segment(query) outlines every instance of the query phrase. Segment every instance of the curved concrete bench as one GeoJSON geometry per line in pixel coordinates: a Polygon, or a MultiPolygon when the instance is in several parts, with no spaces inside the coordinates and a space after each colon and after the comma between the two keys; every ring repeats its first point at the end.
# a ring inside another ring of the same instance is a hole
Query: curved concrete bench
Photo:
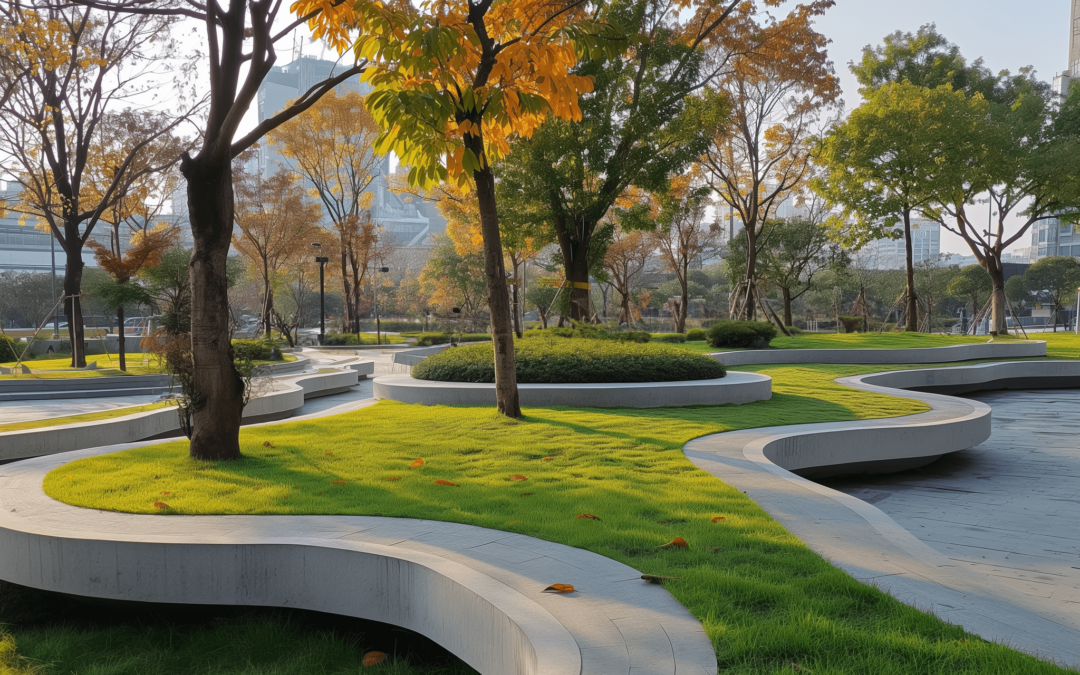
{"type": "MultiPolygon", "coordinates": [[[[126,443],[173,434],[180,428],[176,409],[170,406],[116,418],[0,433],[0,462],[120,443],[126,443]]],[[[252,397],[243,412],[243,424],[249,424],[284,418],[303,405],[306,399],[339,392],[358,384],[358,373],[349,366],[322,373],[310,373],[291,377],[278,383],[278,389],[252,397]]]]}
{"type": "MultiPolygon", "coordinates": [[[[535,407],[558,406],[583,407],[622,407],[643,408],[703,405],[740,404],[771,399],[771,378],[762,374],[729,372],[724,378],[708,380],[642,383],[552,384],[518,384],[521,405],[535,407]]],[[[408,375],[385,375],[374,379],[374,398],[429,405],[493,406],[496,402],[495,385],[490,383],[440,382],[416,379],[408,375]]]]}
{"type": "Polygon", "coordinates": [[[411,368],[425,358],[434,354],[441,353],[452,345],[445,344],[424,347],[407,349],[395,352],[392,356],[391,367],[401,365],[411,368]]]}
{"type": "Polygon", "coordinates": [[[39,400],[78,398],[92,398],[126,396],[159,395],[171,391],[172,379],[169,375],[131,375],[133,376],[76,377],[49,379],[24,379],[0,380],[0,401],[39,400]]]}
{"type": "Polygon", "coordinates": [[[1017,385],[1074,387],[1080,374],[1080,362],[1043,361],[982,364],[956,367],[905,370],[841,378],[837,382],[860,390],[922,400],[933,406],[929,412],[897,418],[763,428],[717,434],[693,440],[684,447],[688,458],[696,465],[746,493],[790,531],[831,562],[861,581],[878,587],[906,603],[935,614],[989,640],[1001,642],[1044,659],[1080,666],[1080,617],[1050,611],[1033,598],[962,567],[926,545],[874,506],[798,475],[824,476],[855,472],[896,470],[927,463],[937,456],[974,446],[990,436],[990,409],[985,404],[922,391],[933,387],[976,389],[1013,388],[1017,385]]]}
{"type": "Polygon", "coordinates": [[[517,534],[453,523],[378,517],[332,516],[154,516],[113,513],[73,507],[50,500],[40,488],[46,472],[76,458],[118,451],[130,446],[115,446],[21,461],[0,469],[0,577],[8,582],[87,597],[146,602],[288,606],[346,615],[403,626],[433,639],[484,675],[603,675],[609,673],[639,673],[643,675],[715,675],[717,666],[711,642],[696,619],[662,587],[645,582],[634,569],[594,553],[517,534]],[[542,592],[550,583],[572,583],[579,591],[565,596],[542,592]]]}
{"type": "Polygon", "coordinates": [[[721,352],[709,354],[728,367],[752,365],[805,363],[828,364],[932,364],[984,359],[1001,359],[1043,357],[1047,355],[1045,341],[980,343],[922,348],[876,349],[776,349],[721,352]]]}

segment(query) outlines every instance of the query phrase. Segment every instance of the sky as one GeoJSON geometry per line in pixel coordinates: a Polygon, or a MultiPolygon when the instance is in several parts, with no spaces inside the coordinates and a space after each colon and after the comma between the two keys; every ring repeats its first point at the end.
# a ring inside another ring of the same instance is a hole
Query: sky
{"type": "MultiPolygon", "coordinates": [[[[880,44],[884,36],[895,31],[914,32],[923,24],[935,23],[939,32],[960,48],[960,52],[970,61],[982,56],[987,67],[994,71],[1005,69],[1014,71],[1023,66],[1034,66],[1038,77],[1048,82],[1068,67],[1070,0],[871,0],[836,0],[836,5],[817,22],[818,30],[832,40],[829,51],[843,86],[845,107],[850,110],[861,103],[856,80],[847,67],[849,62],[860,60],[863,46],[880,44]]],[[[941,252],[971,254],[968,245],[956,235],[942,231],[941,252]]],[[[976,206],[985,216],[987,206],[976,206]]],[[[1027,246],[1026,236],[1016,246],[1027,246]]]]}

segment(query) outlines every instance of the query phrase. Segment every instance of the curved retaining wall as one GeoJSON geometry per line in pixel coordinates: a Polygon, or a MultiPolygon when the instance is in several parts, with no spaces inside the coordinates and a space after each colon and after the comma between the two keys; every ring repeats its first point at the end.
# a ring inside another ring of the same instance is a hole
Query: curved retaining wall
{"type": "MultiPolygon", "coordinates": [[[[569,384],[518,384],[520,405],[534,407],[560,406],[581,407],[621,407],[644,408],[704,405],[742,404],[771,398],[771,378],[762,374],[730,372],[724,378],[708,380],[646,383],[569,384]]],[[[374,398],[429,405],[493,406],[496,402],[495,385],[487,383],[439,382],[415,379],[409,375],[385,375],[374,379],[374,398]]]]}
{"type": "Polygon", "coordinates": [[[870,364],[887,365],[948,363],[972,360],[1043,357],[1047,355],[1045,341],[1032,341],[1019,342],[994,342],[922,348],[876,349],[775,349],[734,351],[709,354],[728,367],[755,365],[804,363],[831,364],[870,364]]]}

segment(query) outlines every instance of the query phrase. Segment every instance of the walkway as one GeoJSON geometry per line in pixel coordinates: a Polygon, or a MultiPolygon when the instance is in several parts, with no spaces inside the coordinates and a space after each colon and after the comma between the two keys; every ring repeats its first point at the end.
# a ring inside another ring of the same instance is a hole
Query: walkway
{"type": "Polygon", "coordinates": [[[160,397],[156,395],[96,398],[58,399],[19,401],[0,401],[0,423],[16,423],[106,411],[121,408],[148,404],[157,401],[160,397]]]}
{"type": "Polygon", "coordinates": [[[934,549],[974,572],[1037,599],[1053,610],[1074,615],[1080,625],[1080,422],[1080,390],[1040,390],[986,393],[971,396],[993,407],[993,437],[972,449],[955,453],[924,468],[890,476],[857,478],[827,482],[829,486],[874,505],[934,549]]]}

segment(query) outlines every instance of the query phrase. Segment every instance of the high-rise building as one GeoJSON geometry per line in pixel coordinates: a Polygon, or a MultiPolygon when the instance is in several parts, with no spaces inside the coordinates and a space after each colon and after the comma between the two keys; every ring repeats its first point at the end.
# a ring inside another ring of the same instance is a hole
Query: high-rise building
{"type": "MultiPolygon", "coordinates": [[[[940,252],[940,224],[934,221],[913,218],[911,222],[913,263],[938,260],[940,252]]],[[[873,266],[879,269],[906,269],[906,251],[904,238],[895,239],[889,238],[872,241],[866,247],[869,259],[873,261],[873,266]]],[[[898,224],[893,230],[902,234],[903,226],[898,224]]]]}

